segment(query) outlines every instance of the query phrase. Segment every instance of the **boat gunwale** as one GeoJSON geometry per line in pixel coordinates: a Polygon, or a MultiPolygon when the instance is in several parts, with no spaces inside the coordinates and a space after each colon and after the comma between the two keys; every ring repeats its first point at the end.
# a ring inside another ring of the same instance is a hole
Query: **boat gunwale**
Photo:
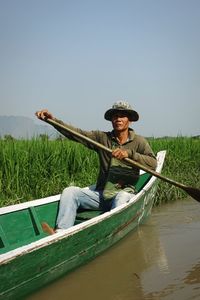
{"type": "MultiPolygon", "coordinates": [[[[125,210],[131,206],[135,203],[150,189],[157,178],[154,176],[152,176],[146,185],[142,188],[140,192],[133,196],[128,203],[123,204],[111,210],[100,215],[64,230],[40,239],[31,243],[12,250],[0,255],[0,264],[5,264],[19,256],[27,254],[36,250],[47,246],[53,243],[68,237],[72,236],[85,229],[103,221],[109,218],[113,215],[115,215],[125,210]]],[[[12,212],[25,209],[30,207],[43,205],[48,203],[55,202],[59,200],[60,194],[58,195],[52,196],[34,200],[27,203],[18,204],[0,208],[0,214],[12,212]],[[17,205],[17,209],[14,210],[14,206],[16,208],[17,205]]],[[[165,150],[157,152],[157,160],[158,162],[156,170],[157,172],[161,172],[166,152],[165,150]]]]}

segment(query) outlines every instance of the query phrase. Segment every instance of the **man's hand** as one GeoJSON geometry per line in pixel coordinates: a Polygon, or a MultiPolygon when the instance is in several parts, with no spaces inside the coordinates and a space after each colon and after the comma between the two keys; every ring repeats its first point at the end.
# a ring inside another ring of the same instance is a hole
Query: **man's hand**
{"type": "Polygon", "coordinates": [[[117,148],[112,151],[112,156],[116,158],[121,160],[125,158],[128,158],[128,152],[126,150],[119,148],[117,148]]]}
{"type": "Polygon", "coordinates": [[[42,109],[44,110],[38,111],[34,114],[39,118],[37,119],[45,120],[45,118],[54,119],[53,115],[46,109],[42,109]]]}

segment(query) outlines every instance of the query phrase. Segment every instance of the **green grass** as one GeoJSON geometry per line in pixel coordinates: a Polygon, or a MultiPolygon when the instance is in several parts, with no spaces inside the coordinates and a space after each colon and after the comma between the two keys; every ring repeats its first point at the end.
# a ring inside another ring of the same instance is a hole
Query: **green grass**
{"type": "MultiPolygon", "coordinates": [[[[151,139],[150,143],[154,151],[156,152],[163,149],[167,150],[167,154],[162,174],[163,175],[172,179],[180,183],[186,184],[186,185],[200,188],[200,138],[184,137],[178,137],[174,138],[169,138],[151,139]]],[[[156,203],[160,203],[175,200],[179,198],[185,198],[187,195],[183,190],[175,187],[162,181],[160,181],[156,199],[156,203]]]]}
{"type": "MultiPolygon", "coordinates": [[[[53,140],[43,139],[38,139],[28,140],[0,140],[0,206],[8,205],[26,201],[60,193],[66,186],[71,185],[85,186],[95,183],[98,170],[98,159],[96,153],[78,144],[66,139],[62,140],[53,140]]],[[[180,137],[172,138],[148,139],[155,153],[160,150],[167,150],[167,155],[163,171],[163,175],[188,185],[200,187],[200,139],[180,137]]],[[[158,192],[156,198],[156,203],[160,203],[186,197],[186,194],[181,190],[161,181],[160,180],[158,192]]]]}
{"type": "Polygon", "coordinates": [[[52,141],[36,139],[34,140],[24,140],[6,141],[0,140],[0,200],[1,206],[11,204],[17,203],[56,194],[61,192],[63,188],[71,184],[74,184],[82,186],[93,183],[96,176],[96,172],[98,160],[95,153],[78,144],[67,140],[52,141]]]}

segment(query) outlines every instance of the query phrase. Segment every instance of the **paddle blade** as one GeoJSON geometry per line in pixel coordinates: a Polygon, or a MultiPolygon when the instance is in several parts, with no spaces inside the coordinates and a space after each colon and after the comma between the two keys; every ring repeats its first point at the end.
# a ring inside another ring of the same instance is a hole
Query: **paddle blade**
{"type": "Polygon", "coordinates": [[[200,189],[191,187],[186,186],[188,187],[184,187],[184,189],[188,194],[189,195],[193,198],[199,202],[200,202],[200,189]]]}

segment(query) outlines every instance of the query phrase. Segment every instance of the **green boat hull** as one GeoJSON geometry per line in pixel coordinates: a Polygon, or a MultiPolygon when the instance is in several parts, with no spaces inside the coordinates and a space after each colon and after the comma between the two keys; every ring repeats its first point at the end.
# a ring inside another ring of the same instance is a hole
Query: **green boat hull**
{"type": "MultiPolygon", "coordinates": [[[[146,178],[147,184],[129,203],[104,214],[100,212],[83,212],[78,214],[76,221],[77,225],[63,232],[48,236],[42,231],[41,224],[42,221],[47,221],[50,225],[54,226],[57,214],[59,201],[58,198],[54,201],[38,205],[34,205],[34,201],[30,202],[31,206],[28,205],[17,210],[11,207],[10,212],[2,213],[0,220],[1,224],[0,231],[1,235],[0,276],[1,287],[0,288],[0,299],[19,299],[49,283],[89,261],[110,247],[147,219],[151,212],[154,200],[157,184],[156,178],[146,178]],[[6,224],[10,224],[12,219],[12,227],[17,231],[10,235],[5,233],[6,224]],[[22,223],[24,223],[26,233],[18,234],[22,223]]],[[[160,161],[158,171],[161,171],[165,154],[163,150],[160,155],[160,161]]]]}

